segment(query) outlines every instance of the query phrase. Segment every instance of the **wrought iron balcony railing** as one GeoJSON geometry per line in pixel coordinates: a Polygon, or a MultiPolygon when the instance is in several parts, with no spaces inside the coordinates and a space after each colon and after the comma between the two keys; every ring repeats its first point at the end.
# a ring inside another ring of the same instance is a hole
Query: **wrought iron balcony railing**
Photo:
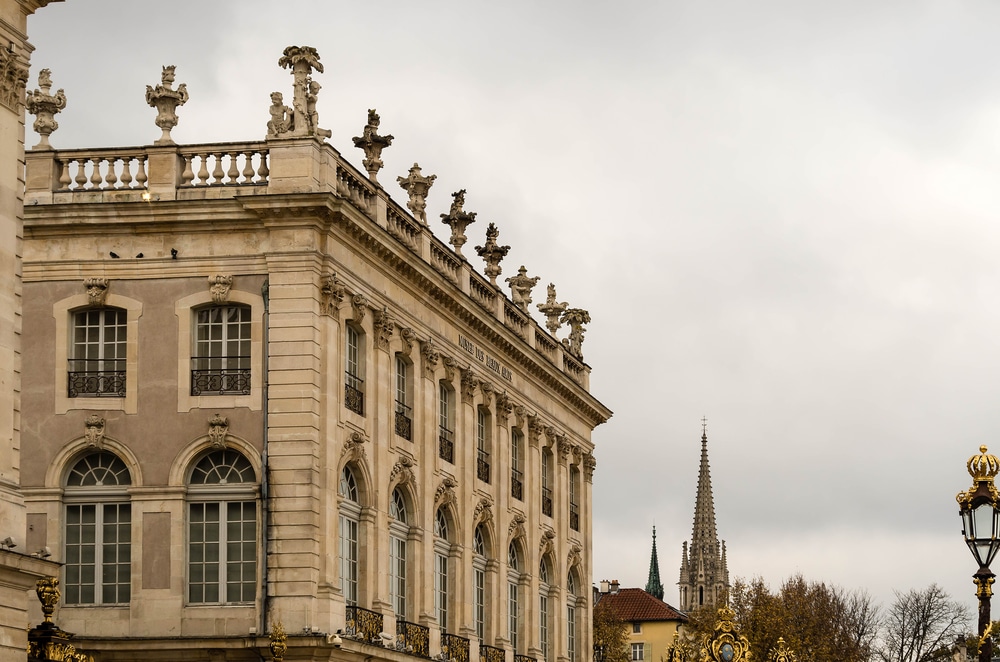
{"type": "Polygon", "coordinates": [[[569,525],[572,530],[579,531],[580,529],[578,505],[574,503],[570,503],[569,518],[569,525]]]}
{"type": "Polygon", "coordinates": [[[229,394],[248,395],[251,390],[251,371],[249,367],[250,356],[235,356],[222,359],[215,357],[192,357],[191,384],[191,396],[208,395],[225,395],[229,394]]]}
{"type": "Polygon", "coordinates": [[[470,644],[469,639],[448,633],[443,633],[441,645],[443,656],[451,662],[469,662],[470,648],[470,644]]]}
{"type": "Polygon", "coordinates": [[[453,432],[443,427],[439,427],[439,457],[450,463],[454,463],[454,451],[453,432]]]}
{"type": "Polygon", "coordinates": [[[543,514],[551,517],[553,512],[552,501],[552,492],[550,488],[544,487],[542,489],[542,500],[541,505],[543,514]]]}
{"type": "Polygon", "coordinates": [[[395,431],[396,435],[400,436],[407,440],[412,441],[412,429],[411,408],[404,404],[397,401],[395,415],[395,431]]]}
{"type": "Polygon", "coordinates": [[[71,359],[69,363],[68,380],[68,397],[124,397],[126,392],[126,373],[124,360],[84,359],[71,359]]]}
{"type": "Polygon", "coordinates": [[[490,483],[490,471],[489,454],[483,450],[478,450],[477,459],[477,478],[482,481],[488,484],[490,483]]]}
{"type": "Polygon", "coordinates": [[[379,613],[350,604],[346,609],[346,619],[345,634],[352,638],[369,643],[381,643],[380,634],[383,630],[383,615],[379,613]]]}
{"type": "Polygon", "coordinates": [[[522,472],[512,468],[511,475],[511,496],[516,499],[523,500],[523,491],[522,472]]]}
{"type": "Polygon", "coordinates": [[[344,403],[346,408],[360,415],[364,415],[364,393],[362,390],[363,380],[360,378],[350,373],[346,373],[344,403]]]}
{"type": "Polygon", "coordinates": [[[503,649],[484,644],[480,644],[480,662],[505,662],[505,652],[503,649]]]}
{"type": "Polygon", "coordinates": [[[429,646],[429,628],[424,626],[402,620],[397,620],[396,631],[396,642],[395,646],[396,650],[420,657],[426,658],[430,657],[429,646]]]}
{"type": "Polygon", "coordinates": [[[514,662],[536,662],[535,658],[526,655],[514,654],[514,662]]]}

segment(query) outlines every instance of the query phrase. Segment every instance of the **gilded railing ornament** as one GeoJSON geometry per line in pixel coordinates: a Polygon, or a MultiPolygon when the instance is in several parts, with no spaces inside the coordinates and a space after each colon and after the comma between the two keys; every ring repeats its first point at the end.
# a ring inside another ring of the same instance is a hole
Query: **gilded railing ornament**
{"type": "Polygon", "coordinates": [[[499,235],[499,231],[495,224],[491,222],[488,226],[486,233],[486,241],[483,246],[476,246],[475,249],[478,255],[485,261],[486,265],[484,272],[490,279],[492,285],[497,286],[496,279],[501,272],[500,263],[510,250],[510,246],[500,246],[496,241],[499,235]]]}
{"type": "Polygon", "coordinates": [[[273,662],[283,662],[284,656],[287,650],[287,636],[285,631],[281,622],[279,621],[272,626],[272,630],[269,636],[270,640],[269,646],[273,662]]]}
{"type": "Polygon", "coordinates": [[[703,660],[714,662],[741,662],[750,660],[749,643],[747,638],[737,633],[734,620],[736,616],[730,606],[724,606],[718,610],[717,620],[713,634],[705,636],[703,643],[703,660]]]}
{"type": "Polygon", "coordinates": [[[671,645],[666,650],[667,656],[666,654],[665,662],[687,662],[688,658],[687,651],[681,643],[679,632],[675,631],[673,637],[671,645]]]}
{"type": "Polygon", "coordinates": [[[59,584],[59,579],[55,577],[47,577],[37,581],[36,586],[36,594],[40,602],[44,617],[44,623],[52,623],[52,616],[61,596],[58,586],[59,584]]]}
{"type": "Polygon", "coordinates": [[[788,648],[783,638],[784,637],[779,637],[776,647],[772,650],[770,658],[769,657],[770,662],[795,662],[796,658],[795,654],[788,648]]]}

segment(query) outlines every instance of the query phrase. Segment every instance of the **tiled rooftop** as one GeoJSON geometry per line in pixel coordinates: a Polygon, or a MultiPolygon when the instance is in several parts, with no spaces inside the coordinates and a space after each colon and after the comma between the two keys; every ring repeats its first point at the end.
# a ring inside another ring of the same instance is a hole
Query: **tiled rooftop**
{"type": "Polygon", "coordinates": [[[599,600],[599,604],[611,608],[623,622],[638,622],[676,620],[687,621],[687,616],[640,588],[622,588],[618,592],[601,594],[599,600]]]}

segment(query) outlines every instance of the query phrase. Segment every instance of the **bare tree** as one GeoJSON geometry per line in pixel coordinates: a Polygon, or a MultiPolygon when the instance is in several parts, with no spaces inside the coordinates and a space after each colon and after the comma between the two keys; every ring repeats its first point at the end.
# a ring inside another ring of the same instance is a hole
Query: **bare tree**
{"type": "Polygon", "coordinates": [[[931,662],[949,659],[951,647],[958,637],[969,630],[970,612],[967,606],[954,600],[941,588],[932,583],[928,588],[921,590],[912,589],[905,593],[895,592],[896,600],[885,615],[882,624],[882,640],[877,652],[877,658],[883,662],[931,662]]]}

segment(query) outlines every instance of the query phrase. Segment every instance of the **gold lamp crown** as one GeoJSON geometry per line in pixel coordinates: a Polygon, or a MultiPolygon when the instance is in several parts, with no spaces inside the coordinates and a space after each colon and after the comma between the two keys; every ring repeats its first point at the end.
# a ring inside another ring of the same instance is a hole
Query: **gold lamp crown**
{"type": "Polygon", "coordinates": [[[980,448],[980,454],[971,456],[967,463],[968,472],[973,478],[975,482],[988,481],[992,482],[995,477],[1000,471],[1000,460],[994,455],[987,453],[987,446],[983,445],[980,448]]]}

